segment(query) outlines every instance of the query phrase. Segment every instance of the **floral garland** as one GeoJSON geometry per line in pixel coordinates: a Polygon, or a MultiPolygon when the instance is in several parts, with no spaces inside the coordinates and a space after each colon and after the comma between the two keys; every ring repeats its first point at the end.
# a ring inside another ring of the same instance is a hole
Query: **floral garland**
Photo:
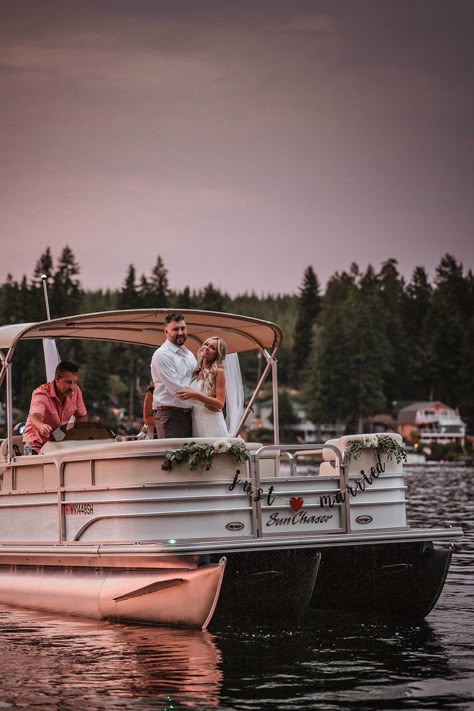
{"type": "Polygon", "coordinates": [[[396,462],[407,461],[407,455],[402,445],[400,444],[389,435],[385,434],[376,434],[374,435],[367,435],[351,439],[345,447],[344,456],[346,461],[349,462],[351,458],[356,459],[360,456],[365,449],[377,449],[389,459],[395,458],[396,462]]]}
{"type": "Polygon", "coordinates": [[[192,472],[197,469],[199,465],[204,464],[206,471],[210,470],[212,466],[214,456],[217,454],[227,454],[231,456],[237,466],[238,465],[250,459],[249,454],[244,444],[232,444],[225,439],[221,439],[212,444],[198,444],[194,441],[187,443],[181,448],[177,450],[168,450],[164,452],[165,458],[161,467],[163,471],[171,471],[177,465],[188,461],[192,472]]]}

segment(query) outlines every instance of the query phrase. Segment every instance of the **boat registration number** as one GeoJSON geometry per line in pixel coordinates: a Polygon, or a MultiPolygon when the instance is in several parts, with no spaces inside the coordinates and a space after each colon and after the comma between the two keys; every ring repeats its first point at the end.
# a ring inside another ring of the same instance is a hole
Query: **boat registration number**
{"type": "Polygon", "coordinates": [[[93,504],[89,503],[74,503],[70,504],[65,504],[65,515],[89,515],[94,513],[93,508],[93,504]]]}

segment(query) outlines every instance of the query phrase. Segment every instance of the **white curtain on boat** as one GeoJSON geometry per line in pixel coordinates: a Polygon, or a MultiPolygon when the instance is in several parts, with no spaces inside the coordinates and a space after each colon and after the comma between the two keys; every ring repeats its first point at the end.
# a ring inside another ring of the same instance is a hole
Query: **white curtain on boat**
{"type": "Polygon", "coordinates": [[[61,359],[54,339],[43,339],[43,346],[46,376],[48,382],[54,380],[56,367],[61,361],[61,359]]]}
{"type": "Polygon", "coordinates": [[[227,355],[224,361],[224,366],[226,378],[226,422],[229,433],[232,437],[236,435],[237,428],[243,413],[244,405],[244,390],[239,361],[237,353],[232,353],[227,355]]]}

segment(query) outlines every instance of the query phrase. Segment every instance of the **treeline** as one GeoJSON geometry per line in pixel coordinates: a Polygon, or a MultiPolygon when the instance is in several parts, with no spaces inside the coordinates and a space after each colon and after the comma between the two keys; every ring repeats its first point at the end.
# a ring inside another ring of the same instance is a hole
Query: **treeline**
{"type": "Polygon", "coordinates": [[[336,273],[328,282],[320,313],[314,324],[311,347],[299,384],[313,421],[346,422],[360,432],[365,419],[378,413],[390,413],[411,401],[439,400],[452,407],[459,407],[472,432],[474,425],[474,283],[472,271],[464,275],[462,266],[452,255],[446,254],[436,268],[434,282],[430,283],[424,267],[416,267],[408,284],[398,272],[396,259],[388,259],[377,273],[371,265],[363,273],[355,263],[348,272],[336,273]]]}
{"type": "MultiPolygon", "coordinates": [[[[157,307],[178,309],[193,308],[236,313],[278,322],[284,333],[284,344],[279,354],[279,381],[285,392],[281,416],[290,421],[293,416],[291,402],[298,397],[306,404],[310,417],[316,422],[345,422],[349,428],[361,430],[365,419],[377,413],[390,412],[409,401],[436,399],[458,408],[474,432],[474,279],[452,255],[446,254],[439,263],[432,284],[423,266],[417,267],[408,283],[399,273],[396,260],[388,258],[377,272],[370,264],[364,272],[354,263],[347,272],[336,272],[322,293],[316,273],[310,265],[305,269],[299,294],[258,296],[255,292],[232,297],[210,283],[202,289],[172,290],[163,259],[159,255],[151,273],[138,276],[134,266],[130,264],[121,287],[114,290],[84,291],[79,278],[80,268],[71,249],[65,246],[55,264],[49,247],[38,259],[32,277],[18,281],[10,274],[0,288],[0,324],[42,320],[46,318],[41,275],[46,274],[51,317],[117,309],[157,307]]],[[[131,415],[140,416],[142,396],[148,383],[150,351],[121,345],[65,341],[59,344],[61,357],[75,359],[81,366],[81,379],[89,412],[111,422],[111,407],[125,407],[131,415]]],[[[44,381],[44,371],[34,344],[20,345],[15,361],[14,382],[15,404],[23,416],[27,410],[32,388],[44,381]]],[[[250,385],[255,385],[259,366],[252,354],[244,354],[241,361],[245,379],[250,385]]]]}

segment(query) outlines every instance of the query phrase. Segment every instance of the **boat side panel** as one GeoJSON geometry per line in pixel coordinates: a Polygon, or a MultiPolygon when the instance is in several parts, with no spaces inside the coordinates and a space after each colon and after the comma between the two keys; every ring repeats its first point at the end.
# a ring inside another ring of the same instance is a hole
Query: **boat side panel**
{"type": "Polygon", "coordinates": [[[7,542],[58,542],[58,508],[56,492],[37,493],[13,494],[8,497],[2,497],[0,504],[1,513],[0,518],[0,541],[7,542]]]}
{"type": "MultiPolygon", "coordinates": [[[[159,456],[127,457],[113,457],[95,460],[67,461],[64,465],[64,483],[67,487],[91,485],[93,471],[93,482],[98,486],[119,486],[132,483],[143,484],[163,482],[167,483],[182,479],[193,481],[199,481],[220,478],[226,478],[232,482],[236,468],[233,462],[226,458],[215,465],[207,472],[202,464],[195,471],[190,471],[188,464],[180,464],[171,472],[163,471],[161,466],[165,458],[159,456]]],[[[241,469],[247,471],[244,464],[241,469]]]]}
{"type": "Polygon", "coordinates": [[[333,476],[278,479],[277,483],[267,480],[262,480],[263,492],[268,493],[273,485],[271,495],[272,503],[268,506],[268,498],[261,503],[261,514],[263,535],[312,532],[319,530],[330,532],[343,530],[344,524],[342,502],[349,498],[350,508],[350,526],[352,531],[406,527],[405,490],[404,478],[401,474],[391,472],[372,479],[370,484],[361,477],[350,477],[349,484],[345,489],[341,489],[339,477],[333,476]]]}
{"type": "Polygon", "coordinates": [[[8,467],[12,472],[11,479],[12,487],[18,490],[33,489],[41,489],[45,488],[44,482],[43,465],[42,458],[33,457],[20,457],[15,467],[8,467]]]}
{"type": "MultiPolygon", "coordinates": [[[[0,541],[60,541],[59,522],[64,528],[62,534],[65,541],[124,541],[153,540],[166,541],[170,539],[193,540],[230,539],[264,536],[327,533],[337,533],[344,530],[344,508],[337,499],[340,483],[338,478],[294,478],[262,481],[261,493],[254,491],[249,495],[240,483],[232,488],[232,481],[189,479],[192,472],[183,472],[183,481],[177,481],[178,472],[169,483],[136,485],[132,487],[90,486],[63,488],[59,504],[58,492],[22,490],[1,495],[0,541]]],[[[375,481],[373,486],[351,498],[350,516],[352,531],[406,527],[403,479],[385,474],[375,481]]],[[[138,461],[137,467],[144,463],[149,466],[149,459],[138,461]]],[[[114,467],[114,459],[106,463],[114,467]]]]}
{"type": "Polygon", "coordinates": [[[107,516],[95,516],[87,521],[81,520],[82,525],[72,538],[73,528],[68,526],[68,540],[77,540],[82,542],[103,541],[162,541],[175,540],[179,542],[191,540],[208,540],[214,538],[240,538],[253,535],[251,513],[248,509],[219,511],[204,507],[200,510],[184,512],[183,509],[171,511],[167,514],[155,510],[146,515],[142,512],[123,514],[123,510],[116,515],[110,513],[109,507],[107,516]]]}
{"type": "MultiPolygon", "coordinates": [[[[240,492],[230,492],[227,485],[223,483],[186,482],[181,485],[175,483],[142,489],[136,489],[128,499],[114,502],[103,495],[94,505],[89,520],[92,524],[84,530],[85,517],[66,516],[67,540],[156,540],[182,539],[191,540],[203,540],[215,538],[230,538],[255,536],[255,524],[252,506],[248,497],[240,492]]],[[[68,501],[78,496],[79,492],[68,495],[68,501]]]]}

